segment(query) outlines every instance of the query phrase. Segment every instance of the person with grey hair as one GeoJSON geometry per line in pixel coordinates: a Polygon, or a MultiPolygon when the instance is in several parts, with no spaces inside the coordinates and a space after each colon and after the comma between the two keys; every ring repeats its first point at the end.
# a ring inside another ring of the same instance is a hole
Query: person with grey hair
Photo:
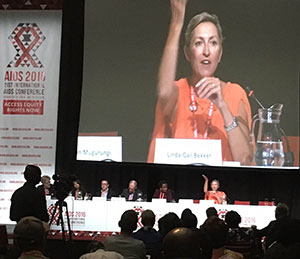
{"type": "Polygon", "coordinates": [[[143,192],[139,189],[137,187],[137,181],[133,180],[131,180],[128,185],[128,188],[123,189],[122,194],[121,192],[121,197],[125,197],[126,201],[135,201],[139,198],[142,198],[143,194],[143,192]]]}
{"type": "Polygon", "coordinates": [[[51,178],[47,175],[43,175],[41,178],[41,182],[42,184],[38,186],[37,185],[37,190],[38,189],[44,193],[46,195],[55,196],[55,192],[54,187],[51,183],[51,178]]]}
{"type": "Polygon", "coordinates": [[[251,226],[254,230],[255,236],[260,238],[265,237],[264,242],[264,246],[266,249],[270,247],[271,246],[273,242],[277,241],[279,234],[281,228],[284,223],[290,219],[289,214],[289,210],[288,206],[284,203],[278,203],[275,210],[275,220],[271,221],[265,228],[258,230],[257,231],[256,226],[251,226]]]}
{"type": "Polygon", "coordinates": [[[21,219],[17,224],[14,229],[14,243],[22,252],[19,259],[24,259],[29,258],[36,259],[40,258],[47,259],[44,255],[46,244],[46,235],[49,230],[49,225],[45,222],[42,221],[37,218],[30,216],[21,219]]]}
{"type": "Polygon", "coordinates": [[[86,250],[87,250],[87,253],[82,255],[79,259],[124,259],[124,257],[120,254],[116,252],[112,251],[105,251],[105,249],[104,244],[95,240],[93,240],[88,246],[86,250]]]}
{"type": "Polygon", "coordinates": [[[204,12],[193,17],[187,27],[185,36],[184,55],[191,66],[192,72],[191,76],[175,81],[180,37],[184,22],[187,0],[170,0],[171,10],[171,20],[167,39],[159,68],[157,89],[158,95],[154,128],[148,156],[148,162],[154,162],[155,138],[178,138],[201,139],[220,139],[222,144],[222,155],[224,161],[237,161],[244,165],[250,164],[253,158],[252,145],[250,141],[251,109],[245,91],[237,84],[223,81],[215,76],[215,72],[221,60],[223,51],[223,41],[222,30],[217,16],[204,12]]]}
{"type": "Polygon", "coordinates": [[[202,258],[201,247],[200,241],[196,232],[188,228],[184,227],[177,227],[169,232],[164,238],[163,242],[164,258],[168,259],[177,258],[181,258],[200,259],[202,258]]]}

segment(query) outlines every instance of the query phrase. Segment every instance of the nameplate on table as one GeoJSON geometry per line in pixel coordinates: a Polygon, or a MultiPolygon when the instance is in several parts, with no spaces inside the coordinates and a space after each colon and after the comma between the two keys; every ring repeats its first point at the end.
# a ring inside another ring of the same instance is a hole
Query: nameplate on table
{"type": "Polygon", "coordinates": [[[114,202],[126,202],[126,201],[125,197],[111,197],[111,201],[114,202]]]}
{"type": "Polygon", "coordinates": [[[179,203],[183,205],[188,205],[186,206],[193,204],[194,202],[194,200],[192,199],[179,199],[178,202],[179,203]]]}
{"type": "Polygon", "coordinates": [[[102,202],[106,202],[107,200],[107,198],[105,197],[93,197],[92,199],[93,201],[102,202]]]}
{"type": "Polygon", "coordinates": [[[184,139],[162,138],[157,138],[156,141],[155,148],[154,163],[169,164],[194,164],[215,165],[217,166],[222,165],[222,157],[221,140],[215,140],[193,139],[184,139]]]}
{"type": "Polygon", "coordinates": [[[111,161],[122,162],[122,136],[78,136],[77,155],[77,160],[100,161],[111,161]]]}
{"type": "Polygon", "coordinates": [[[154,198],[153,197],[151,201],[156,204],[165,204],[167,202],[166,199],[154,198]]]}
{"type": "Polygon", "coordinates": [[[199,204],[200,202],[200,204],[205,206],[210,207],[214,206],[215,202],[214,204],[214,200],[200,200],[199,204]]]}

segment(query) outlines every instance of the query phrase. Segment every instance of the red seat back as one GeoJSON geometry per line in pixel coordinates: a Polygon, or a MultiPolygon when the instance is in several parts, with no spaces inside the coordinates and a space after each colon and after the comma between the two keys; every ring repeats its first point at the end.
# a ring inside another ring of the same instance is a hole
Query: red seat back
{"type": "Polygon", "coordinates": [[[260,206],[274,206],[274,202],[270,201],[259,201],[258,204],[260,206]]]}
{"type": "Polygon", "coordinates": [[[235,200],[234,203],[236,205],[250,205],[250,201],[241,201],[235,200]]]}

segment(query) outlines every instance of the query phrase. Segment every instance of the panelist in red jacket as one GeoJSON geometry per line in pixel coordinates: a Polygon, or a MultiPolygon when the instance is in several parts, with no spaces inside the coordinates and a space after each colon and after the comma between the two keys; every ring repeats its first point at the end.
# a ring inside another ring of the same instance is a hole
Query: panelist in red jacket
{"type": "Polygon", "coordinates": [[[168,189],[168,185],[167,181],[163,180],[159,182],[158,186],[159,188],[155,190],[154,195],[153,193],[153,198],[167,199],[167,202],[171,202],[175,200],[174,197],[173,191],[170,189],[168,189]]]}
{"type": "Polygon", "coordinates": [[[208,180],[207,176],[203,174],[204,175],[202,175],[205,181],[204,184],[203,190],[205,195],[204,198],[206,200],[214,200],[214,203],[217,204],[226,204],[227,202],[227,197],[225,192],[219,190],[220,185],[219,180],[216,179],[212,180],[211,185],[211,190],[208,190],[208,180]]]}

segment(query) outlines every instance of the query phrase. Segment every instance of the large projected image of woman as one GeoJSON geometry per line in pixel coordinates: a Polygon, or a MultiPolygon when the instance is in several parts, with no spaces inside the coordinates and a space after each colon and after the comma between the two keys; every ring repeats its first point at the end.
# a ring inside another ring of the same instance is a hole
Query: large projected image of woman
{"type": "Polygon", "coordinates": [[[242,87],[237,84],[223,81],[214,75],[222,56],[223,49],[222,44],[223,39],[222,32],[217,16],[204,12],[193,17],[186,28],[184,54],[192,69],[192,74],[188,77],[175,81],[180,37],[184,21],[187,0],[170,0],[171,10],[171,20],[168,35],[159,70],[157,87],[158,97],[156,109],[154,129],[148,156],[148,162],[153,162],[156,138],[179,138],[212,139],[221,139],[223,159],[225,161],[237,161],[244,165],[250,165],[253,157],[252,147],[250,139],[251,111],[247,96],[242,87]]]}

